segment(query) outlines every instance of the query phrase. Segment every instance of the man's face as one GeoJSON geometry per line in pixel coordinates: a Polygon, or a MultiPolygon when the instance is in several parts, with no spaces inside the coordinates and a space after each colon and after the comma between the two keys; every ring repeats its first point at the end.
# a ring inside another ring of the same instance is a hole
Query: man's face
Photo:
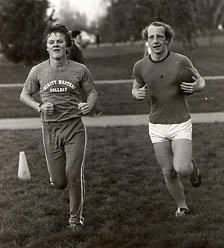
{"type": "Polygon", "coordinates": [[[66,49],[67,49],[66,45],[65,36],[61,33],[52,33],[48,36],[47,41],[47,50],[49,54],[50,57],[58,60],[65,56],[66,56],[66,49]]]}
{"type": "Polygon", "coordinates": [[[82,40],[82,39],[81,35],[77,35],[74,39],[75,43],[76,43],[81,46],[82,40]]]}
{"type": "Polygon", "coordinates": [[[165,50],[168,43],[165,36],[165,30],[163,26],[156,26],[150,25],[152,26],[149,26],[147,31],[148,33],[148,43],[150,48],[152,52],[153,53],[157,54],[161,54],[164,53],[165,50]]]}

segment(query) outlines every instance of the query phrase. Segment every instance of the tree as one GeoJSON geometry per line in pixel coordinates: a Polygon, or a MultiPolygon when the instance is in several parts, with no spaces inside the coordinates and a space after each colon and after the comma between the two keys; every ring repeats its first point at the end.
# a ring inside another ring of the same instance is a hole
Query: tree
{"type": "Polygon", "coordinates": [[[186,51],[191,52],[189,51],[193,50],[195,44],[194,39],[196,35],[198,29],[197,16],[196,1],[194,0],[159,0],[161,1],[156,1],[154,4],[154,8],[156,11],[155,15],[156,19],[166,22],[172,26],[174,27],[176,35],[177,40],[181,41],[186,51]]]}
{"type": "Polygon", "coordinates": [[[0,1],[0,24],[1,22],[0,31],[0,37],[1,49],[4,55],[10,60],[17,63],[23,61],[27,64],[31,64],[33,61],[41,59],[44,55],[44,50],[42,46],[43,33],[48,24],[47,12],[48,4],[48,0],[11,0],[9,1],[0,1]]]}
{"type": "Polygon", "coordinates": [[[106,38],[111,40],[112,36],[114,37],[115,41],[122,41],[129,40],[131,36],[134,39],[141,39],[141,30],[151,22],[157,20],[163,21],[175,27],[175,29],[177,32],[177,37],[182,40],[183,44],[191,50],[192,44],[192,40],[197,29],[196,26],[197,23],[196,18],[196,9],[194,3],[197,0],[111,0],[110,4],[107,9],[108,14],[104,19],[103,25],[101,27],[101,33],[103,33],[106,38]],[[108,34],[108,29],[110,31],[108,34]]]}
{"type": "Polygon", "coordinates": [[[70,6],[70,2],[68,0],[64,0],[63,3],[63,5],[61,5],[60,10],[58,14],[58,19],[62,25],[63,24],[66,25],[69,29],[73,30],[77,29],[78,30],[87,30],[88,28],[87,22],[87,18],[85,14],[82,14],[75,9],[70,6]]]}
{"type": "Polygon", "coordinates": [[[126,41],[131,38],[138,39],[141,37],[141,30],[146,23],[145,19],[149,20],[148,19],[149,15],[147,15],[148,11],[147,11],[149,4],[150,6],[150,1],[130,0],[111,0],[107,8],[107,14],[101,22],[100,28],[100,32],[104,35],[104,39],[107,41],[111,41],[115,42],[120,41],[126,41]]]}
{"type": "Polygon", "coordinates": [[[212,44],[212,40],[214,32],[217,32],[218,25],[224,23],[224,1],[222,0],[197,0],[196,3],[197,3],[196,8],[197,6],[198,18],[199,30],[209,35],[210,39],[210,45],[212,44]]]}

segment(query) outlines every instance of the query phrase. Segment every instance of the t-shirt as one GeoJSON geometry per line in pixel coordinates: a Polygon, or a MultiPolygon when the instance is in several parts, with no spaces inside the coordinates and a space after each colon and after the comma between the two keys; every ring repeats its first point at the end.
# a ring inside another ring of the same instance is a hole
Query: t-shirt
{"type": "Polygon", "coordinates": [[[69,57],[69,59],[80,63],[85,64],[84,58],[81,50],[76,44],[73,44],[70,50],[69,57]]]}
{"type": "Polygon", "coordinates": [[[150,55],[143,58],[135,63],[133,70],[133,77],[141,86],[147,85],[147,89],[151,98],[151,110],[149,116],[149,121],[155,124],[172,124],[181,123],[188,120],[190,117],[188,106],[185,95],[183,93],[180,89],[180,85],[182,81],[180,77],[181,73],[184,68],[192,68],[196,70],[193,66],[190,60],[185,56],[178,53],[173,52],[169,52],[167,56],[162,60],[157,62],[152,60],[150,55]]]}
{"type": "Polygon", "coordinates": [[[44,122],[58,122],[68,120],[74,118],[80,118],[82,115],[81,111],[78,109],[78,105],[81,101],[81,96],[80,91],[82,87],[87,94],[91,91],[95,90],[94,82],[89,71],[85,65],[69,60],[67,65],[63,68],[54,68],[50,66],[49,60],[47,60],[33,67],[30,72],[25,83],[28,87],[28,91],[31,95],[37,92],[39,92],[41,98],[42,104],[46,102],[51,102],[54,107],[53,115],[41,114],[42,120],[44,122]]]}

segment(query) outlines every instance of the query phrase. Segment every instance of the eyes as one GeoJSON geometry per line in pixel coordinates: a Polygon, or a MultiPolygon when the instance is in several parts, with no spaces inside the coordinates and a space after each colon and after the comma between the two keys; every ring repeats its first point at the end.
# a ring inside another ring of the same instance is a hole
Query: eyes
{"type": "Polygon", "coordinates": [[[165,36],[163,35],[154,35],[156,36],[152,35],[149,35],[148,38],[149,41],[151,41],[155,39],[156,40],[160,40],[161,41],[165,40],[165,36]]]}
{"type": "Polygon", "coordinates": [[[64,39],[52,40],[50,38],[50,41],[49,39],[47,43],[50,45],[53,45],[54,43],[59,44],[65,44],[65,40],[64,39]]]}

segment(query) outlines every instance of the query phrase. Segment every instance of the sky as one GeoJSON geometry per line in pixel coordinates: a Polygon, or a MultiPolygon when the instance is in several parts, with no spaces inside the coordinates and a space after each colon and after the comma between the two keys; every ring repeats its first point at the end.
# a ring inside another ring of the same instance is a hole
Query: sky
{"type": "MultiPolygon", "coordinates": [[[[88,20],[88,22],[90,22],[94,20],[103,15],[104,15],[105,11],[105,8],[103,7],[102,0],[67,0],[70,2],[70,6],[81,13],[85,13],[88,20]]],[[[51,7],[55,7],[56,13],[56,15],[58,10],[65,0],[49,0],[49,3],[53,6],[51,7]]]]}

